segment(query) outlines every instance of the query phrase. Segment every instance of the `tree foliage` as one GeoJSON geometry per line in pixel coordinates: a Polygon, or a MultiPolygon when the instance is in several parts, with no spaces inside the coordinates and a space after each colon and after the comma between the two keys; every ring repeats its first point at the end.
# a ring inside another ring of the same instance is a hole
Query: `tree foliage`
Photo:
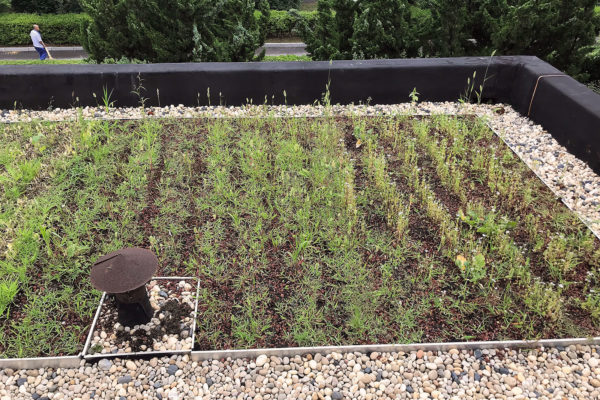
{"type": "Polygon", "coordinates": [[[317,10],[318,14],[316,25],[313,29],[307,29],[304,33],[304,38],[307,45],[307,51],[316,59],[353,59],[385,58],[406,56],[412,36],[409,29],[409,25],[411,18],[408,2],[404,0],[319,0],[317,10]]]}
{"type": "Polygon", "coordinates": [[[359,10],[354,21],[351,41],[353,58],[360,59],[385,58],[396,58],[406,56],[406,50],[408,46],[409,37],[408,33],[409,29],[409,12],[406,1],[390,0],[376,0],[365,2],[358,2],[359,10]]]}
{"type": "Polygon", "coordinates": [[[593,45],[600,26],[598,14],[594,10],[597,2],[592,0],[408,0],[319,0],[316,27],[303,31],[308,51],[314,59],[348,59],[406,57],[420,56],[425,57],[490,55],[494,50],[498,55],[506,54],[535,55],[551,63],[558,68],[581,79],[586,79],[590,73],[586,66],[591,64],[589,54],[595,49],[593,45]]]}
{"type": "Polygon", "coordinates": [[[11,4],[10,0],[0,0],[0,13],[2,13],[9,12],[11,9],[11,4]]]}
{"type": "Polygon", "coordinates": [[[264,43],[266,23],[269,15],[267,3],[263,0],[258,5],[262,15],[258,20],[254,17],[255,1],[246,0],[81,0],[82,5],[91,18],[90,22],[82,26],[82,44],[93,60],[101,61],[107,58],[119,59],[123,57],[154,62],[217,61],[245,61],[255,59],[254,51],[264,43]]]}
{"type": "Polygon", "coordinates": [[[544,59],[565,72],[575,76],[586,72],[580,70],[590,45],[595,42],[596,30],[599,23],[598,18],[594,11],[596,0],[545,1],[541,0],[519,0],[509,2],[507,10],[500,19],[499,28],[492,35],[493,45],[500,49],[502,54],[532,54],[544,59]]]}
{"type": "Polygon", "coordinates": [[[358,1],[350,0],[319,0],[317,6],[317,19],[314,28],[306,27],[303,34],[307,50],[311,55],[314,60],[352,59],[352,48],[351,39],[353,32],[353,25],[356,14],[358,10],[358,1]]]}
{"type": "Polygon", "coordinates": [[[270,0],[269,3],[271,9],[276,10],[284,10],[286,11],[292,9],[296,9],[300,6],[301,0],[270,0]]]}
{"type": "MultiPolygon", "coordinates": [[[[12,8],[14,12],[45,14],[59,14],[80,12],[81,8],[78,0],[12,0],[12,8]]],[[[0,1],[1,4],[4,1],[0,1]]]]}

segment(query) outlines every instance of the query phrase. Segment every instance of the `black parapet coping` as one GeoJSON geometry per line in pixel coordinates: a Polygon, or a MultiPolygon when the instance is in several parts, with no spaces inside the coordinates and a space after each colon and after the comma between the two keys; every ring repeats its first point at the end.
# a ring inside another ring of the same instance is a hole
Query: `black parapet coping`
{"type": "Polygon", "coordinates": [[[409,101],[409,94],[414,88],[418,91],[420,101],[453,101],[475,95],[483,84],[482,101],[509,104],[541,125],[574,154],[588,163],[596,172],[600,173],[600,96],[536,57],[525,56],[424,59],[360,60],[323,62],[201,63],[106,65],[46,65],[0,66],[0,109],[24,108],[33,109],[46,109],[50,107],[104,106],[103,96],[113,106],[161,106],[182,104],[188,106],[220,105],[235,106],[249,104],[277,104],[300,105],[323,101],[327,89],[332,104],[391,104],[409,101]],[[468,79],[476,81],[469,91],[468,79]]]}
{"type": "Polygon", "coordinates": [[[521,57],[522,61],[510,98],[508,102],[519,112],[527,116],[550,132],[557,141],[580,159],[586,162],[595,172],[600,174],[600,96],[574,79],[548,64],[534,57],[521,57]]]}
{"type": "Polygon", "coordinates": [[[503,85],[497,80],[499,67],[504,64],[485,58],[473,57],[469,58],[376,60],[364,61],[304,62],[203,63],[103,65],[33,65],[0,67],[0,108],[20,107],[34,109],[45,109],[49,107],[91,106],[104,105],[102,98],[105,88],[115,106],[139,106],[143,97],[146,106],[182,105],[186,106],[264,104],[310,104],[323,99],[328,83],[332,102],[344,104],[355,103],[389,104],[408,101],[410,92],[415,88],[420,92],[420,101],[454,101],[466,91],[467,81],[476,70],[477,87],[481,82],[489,63],[487,90],[492,97],[498,97],[497,89],[503,85]]]}

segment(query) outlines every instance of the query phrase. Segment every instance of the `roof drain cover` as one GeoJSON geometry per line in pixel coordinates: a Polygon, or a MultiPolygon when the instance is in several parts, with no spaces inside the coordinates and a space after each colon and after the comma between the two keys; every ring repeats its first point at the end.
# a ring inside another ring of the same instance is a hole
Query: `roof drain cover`
{"type": "Polygon", "coordinates": [[[92,267],[90,277],[93,286],[97,289],[115,296],[118,307],[118,319],[121,324],[128,327],[148,323],[155,312],[151,306],[145,284],[150,281],[158,266],[158,259],[150,250],[139,248],[125,248],[108,254],[99,258],[92,267]]]}

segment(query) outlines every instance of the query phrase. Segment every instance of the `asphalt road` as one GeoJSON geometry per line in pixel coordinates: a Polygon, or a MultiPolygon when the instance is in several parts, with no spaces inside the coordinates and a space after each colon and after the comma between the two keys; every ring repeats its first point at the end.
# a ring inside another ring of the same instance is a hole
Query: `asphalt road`
{"type": "MultiPolygon", "coordinates": [[[[291,55],[306,55],[305,47],[305,43],[265,43],[266,55],[270,56],[291,55]]],[[[38,59],[38,55],[33,47],[0,47],[0,60],[33,60],[38,59]]],[[[87,54],[82,47],[77,46],[69,47],[53,47],[49,47],[50,52],[55,59],[80,59],[87,58],[87,54]]],[[[263,49],[260,47],[258,53],[263,49]]]]}

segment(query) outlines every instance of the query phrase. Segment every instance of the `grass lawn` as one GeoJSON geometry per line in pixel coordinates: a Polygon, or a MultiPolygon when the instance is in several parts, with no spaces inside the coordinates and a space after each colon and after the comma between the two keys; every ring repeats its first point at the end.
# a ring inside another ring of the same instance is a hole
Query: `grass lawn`
{"type": "Polygon", "coordinates": [[[55,59],[53,60],[43,60],[45,61],[39,60],[0,60],[0,66],[3,65],[45,65],[68,64],[86,64],[83,59],[55,59]]]}
{"type": "MultiPolygon", "coordinates": [[[[67,64],[88,64],[82,59],[56,59],[52,60],[43,60],[45,61],[37,60],[0,60],[0,65],[44,65],[67,64]]],[[[266,62],[289,61],[311,61],[311,58],[308,56],[286,55],[280,56],[265,56],[262,61],[266,62]]]]}
{"type": "Polygon", "coordinates": [[[196,349],[535,338],[598,335],[600,326],[599,243],[592,234],[479,119],[440,116],[429,119],[377,117],[354,117],[120,121],[116,122],[29,123],[4,126],[0,138],[0,352],[5,357],[76,353],[80,350],[99,297],[87,279],[91,264],[98,256],[125,246],[142,246],[156,251],[161,265],[157,275],[193,275],[202,279],[196,349]]]}

